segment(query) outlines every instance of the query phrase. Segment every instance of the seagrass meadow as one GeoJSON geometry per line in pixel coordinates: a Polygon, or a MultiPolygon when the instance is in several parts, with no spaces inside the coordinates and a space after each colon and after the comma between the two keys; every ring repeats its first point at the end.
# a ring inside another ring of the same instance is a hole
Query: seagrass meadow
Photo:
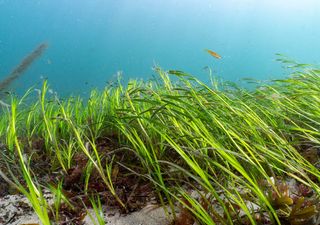
{"type": "Polygon", "coordinates": [[[80,97],[61,98],[56,94],[49,93],[49,84],[44,80],[41,90],[35,91],[31,89],[22,97],[10,95],[2,109],[0,120],[1,159],[0,170],[1,183],[0,196],[20,192],[27,197],[43,225],[64,224],[72,219],[72,224],[80,224],[88,208],[93,208],[99,220],[97,224],[105,224],[101,214],[105,205],[116,207],[124,214],[139,210],[153,198],[160,207],[164,207],[173,225],[206,224],[286,224],[290,225],[319,224],[320,208],[319,198],[320,190],[319,156],[320,132],[320,70],[307,67],[297,69],[287,78],[265,82],[256,81],[255,88],[249,89],[215,79],[208,85],[184,72],[155,68],[158,77],[150,81],[134,80],[124,83],[120,79],[110,84],[102,90],[93,90],[86,100],[80,97]],[[44,196],[46,190],[54,196],[54,201],[51,205],[44,196]]]}

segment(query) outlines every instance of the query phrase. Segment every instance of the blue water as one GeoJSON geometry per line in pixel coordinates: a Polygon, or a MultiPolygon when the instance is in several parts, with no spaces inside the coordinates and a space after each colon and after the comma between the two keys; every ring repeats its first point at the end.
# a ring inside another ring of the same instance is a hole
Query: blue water
{"type": "Polygon", "coordinates": [[[153,75],[152,67],[155,63],[166,69],[182,70],[193,74],[203,80],[208,80],[208,73],[202,68],[209,65],[216,75],[226,80],[236,81],[245,77],[264,79],[285,76],[285,72],[276,61],[275,53],[283,53],[300,62],[317,64],[320,60],[320,0],[314,0],[119,0],[0,0],[0,79],[4,78],[29,53],[42,42],[46,41],[50,45],[46,52],[10,87],[17,92],[26,90],[30,86],[41,82],[41,77],[46,77],[54,90],[62,94],[85,93],[92,87],[102,88],[106,82],[113,79],[118,71],[123,71],[123,79],[136,78],[149,78],[153,75]],[[214,58],[205,52],[205,47],[222,55],[220,60],[214,58]]]}

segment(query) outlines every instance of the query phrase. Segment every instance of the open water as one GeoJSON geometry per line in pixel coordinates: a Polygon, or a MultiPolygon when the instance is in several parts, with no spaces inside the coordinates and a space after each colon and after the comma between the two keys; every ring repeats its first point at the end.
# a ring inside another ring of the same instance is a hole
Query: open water
{"type": "Polygon", "coordinates": [[[10,85],[10,89],[21,93],[34,84],[41,83],[41,79],[47,78],[52,88],[59,93],[67,94],[76,93],[85,93],[92,87],[102,88],[106,82],[114,79],[118,71],[122,71],[124,79],[141,78],[148,79],[153,75],[152,66],[156,64],[166,69],[182,70],[193,74],[204,81],[208,80],[208,74],[204,67],[209,66],[215,74],[225,80],[238,81],[245,77],[260,79],[267,79],[284,76],[286,72],[276,60],[275,53],[282,53],[300,62],[318,64],[320,60],[320,0],[315,0],[0,0],[0,79],[3,79],[15,69],[17,65],[41,43],[47,43],[48,47],[39,58],[35,60],[21,76],[10,85]],[[219,54],[222,58],[218,60],[203,50],[209,49],[219,54]]]}

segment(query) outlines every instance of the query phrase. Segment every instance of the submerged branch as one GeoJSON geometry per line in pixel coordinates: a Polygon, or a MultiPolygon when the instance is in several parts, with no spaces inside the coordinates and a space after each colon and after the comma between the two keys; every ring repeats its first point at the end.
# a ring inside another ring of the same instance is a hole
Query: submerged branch
{"type": "Polygon", "coordinates": [[[0,91],[2,91],[6,89],[10,84],[24,73],[27,69],[34,61],[36,59],[41,55],[48,46],[47,43],[43,43],[38,46],[38,47],[34,49],[35,50],[28,55],[27,55],[17,67],[2,81],[0,81],[0,91]]]}

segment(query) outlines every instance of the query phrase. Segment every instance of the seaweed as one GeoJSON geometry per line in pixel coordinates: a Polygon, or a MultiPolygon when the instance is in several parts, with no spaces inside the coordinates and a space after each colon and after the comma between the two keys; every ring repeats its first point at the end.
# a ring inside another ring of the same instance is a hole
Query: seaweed
{"type": "Polygon", "coordinates": [[[320,185],[319,159],[316,155],[320,145],[320,70],[310,70],[293,74],[290,78],[262,83],[258,90],[249,90],[227,83],[209,86],[182,71],[172,70],[166,71],[155,68],[161,79],[145,82],[134,79],[124,86],[120,81],[101,90],[92,90],[87,100],[77,96],[64,99],[50,98],[48,85],[45,79],[36,99],[28,99],[29,92],[22,98],[12,96],[9,109],[0,118],[0,141],[3,145],[3,165],[9,165],[7,170],[2,169],[3,181],[15,185],[27,198],[42,224],[47,225],[67,220],[74,224],[83,219],[83,208],[96,207],[93,212],[100,217],[99,201],[105,207],[113,207],[126,214],[142,208],[146,205],[162,205],[174,224],[241,225],[247,224],[267,225],[280,224],[285,225],[320,224],[320,205],[319,201],[320,185]],[[44,194],[48,185],[55,199],[52,206],[44,194]],[[181,204],[180,211],[175,211],[181,204]]]}

